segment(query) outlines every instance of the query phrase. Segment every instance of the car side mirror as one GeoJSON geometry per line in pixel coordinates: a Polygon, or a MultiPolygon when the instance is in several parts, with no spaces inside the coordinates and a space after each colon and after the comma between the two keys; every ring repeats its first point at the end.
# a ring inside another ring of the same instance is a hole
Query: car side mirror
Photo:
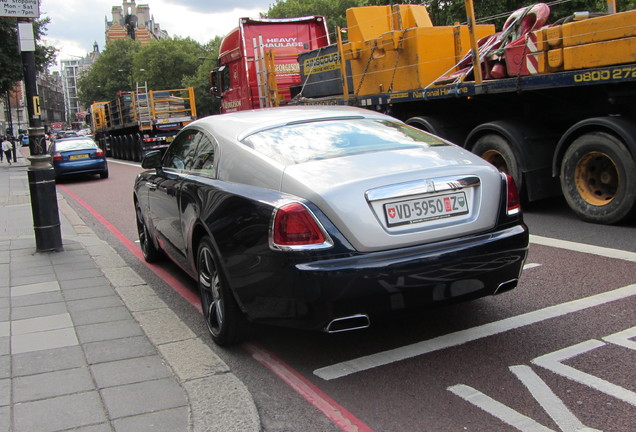
{"type": "Polygon", "coordinates": [[[145,154],[142,160],[141,164],[142,168],[147,169],[161,168],[162,164],[162,155],[160,150],[154,150],[145,154]]]}

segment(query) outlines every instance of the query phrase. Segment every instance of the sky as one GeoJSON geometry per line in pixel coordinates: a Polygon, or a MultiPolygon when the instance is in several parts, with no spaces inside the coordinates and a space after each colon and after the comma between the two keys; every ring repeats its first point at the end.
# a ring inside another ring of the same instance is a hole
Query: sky
{"type": "MultiPolygon", "coordinates": [[[[259,12],[266,12],[275,0],[137,0],[136,5],[147,4],[156,23],[171,36],[189,37],[201,43],[205,43],[217,36],[223,36],[238,25],[239,17],[259,18],[259,12]]],[[[40,0],[40,17],[49,17],[51,21],[47,27],[47,35],[43,38],[44,44],[58,48],[58,66],[50,69],[59,70],[59,60],[81,57],[92,51],[94,42],[98,43],[101,52],[105,45],[105,21],[112,21],[112,6],[122,6],[122,0],[40,0]]]]}

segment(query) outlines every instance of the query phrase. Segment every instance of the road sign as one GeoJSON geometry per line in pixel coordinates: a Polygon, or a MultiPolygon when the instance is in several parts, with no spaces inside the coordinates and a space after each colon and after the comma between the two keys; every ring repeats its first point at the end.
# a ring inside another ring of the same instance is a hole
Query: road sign
{"type": "Polygon", "coordinates": [[[0,0],[0,17],[27,18],[39,18],[40,14],[39,7],[39,0],[0,0]]]}

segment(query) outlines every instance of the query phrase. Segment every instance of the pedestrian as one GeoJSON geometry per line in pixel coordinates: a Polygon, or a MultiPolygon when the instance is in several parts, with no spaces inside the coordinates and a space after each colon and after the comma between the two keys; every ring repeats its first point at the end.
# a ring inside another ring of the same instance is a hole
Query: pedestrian
{"type": "Polygon", "coordinates": [[[2,154],[3,152],[6,157],[7,161],[11,166],[11,151],[13,148],[13,146],[6,136],[5,136],[2,141],[2,154]]]}

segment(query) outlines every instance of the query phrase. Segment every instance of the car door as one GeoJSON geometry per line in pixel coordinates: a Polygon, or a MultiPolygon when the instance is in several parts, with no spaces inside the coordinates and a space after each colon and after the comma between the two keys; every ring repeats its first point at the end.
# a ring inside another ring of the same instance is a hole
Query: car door
{"type": "Polygon", "coordinates": [[[176,262],[183,263],[186,251],[186,247],[181,226],[181,190],[183,183],[187,178],[187,171],[192,164],[199,134],[195,131],[182,131],[168,149],[163,159],[162,168],[152,180],[149,185],[148,200],[151,218],[163,250],[171,256],[176,262]]]}

